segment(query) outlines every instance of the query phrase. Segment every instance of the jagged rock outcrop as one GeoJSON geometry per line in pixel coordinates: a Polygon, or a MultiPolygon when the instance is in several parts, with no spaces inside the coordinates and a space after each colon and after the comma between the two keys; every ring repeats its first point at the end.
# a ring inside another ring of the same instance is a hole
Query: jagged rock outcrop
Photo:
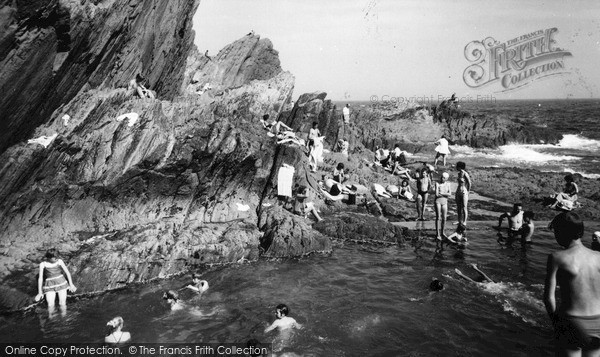
{"type": "Polygon", "coordinates": [[[499,117],[488,117],[484,115],[473,115],[469,113],[458,109],[453,106],[445,107],[440,106],[431,108],[435,121],[441,123],[449,141],[455,144],[467,145],[473,147],[479,148],[484,147],[495,147],[508,144],[557,144],[562,138],[562,134],[554,130],[548,128],[535,125],[526,125],[512,121],[507,118],[499,117]]]}
{"type": "MultiPolygon", "coordinates": [[[[20,143],[12,146],[0,156],[0,248],[5,258],[0,263],[0,272],[3,284],[35,294],[36,266],[47,247],[56,247],[61,251],[82,293],[117,288],[129,283],[163,277],[205,264],[221,264],[257,259],[260,253],[276,257],[331,250],[330,239],[311,228],[309,221],[276,207],[263,211],[263,203],[278,204],[276,193],[277,169],[284,161],[297,166],[297,173],[316,190],[316,181],[306,172],[306,156],[302,149],[277,145],[273,138],[268,137],[257,118],[268,112],[276,118],[291,99],[294,83],[293,75],[282,71],[271,45],[257,36],[246,36],[235,43],[234,60],[225,54],[203,66],[191,59],[194,74],[213,71],[215,65],[224,71],[218,90],[209,90],[201,95],[188,92],[169,99],[140,99],[106,81],[96,88],[85,87],[71,100],[54,111],[47,123],[37,128],[33,136],[59,134],[47,149],[40,145],[20,143]],[[127,113],[138,113],[138,121],[117,121],[117,117],[127,113]],[[249,57],[240,66],[239,57],[244,50],[249,57]],[[265,58],[270,59],[265,70],[258,67],[265,58]],[[72,118],[66,126],[62,119],[65,113],[72,118]]],[[[182,75],[177,88],[187,88],[194,79],[182,75]]]]}
{"type": "Polygon", "coordinates": [[[91,89],[100,87],[111,88],[126,86],[129,80],[139,73],[147,80],[147,85],[158,93],[159,98],[171,99],[178,95],[183,78],[187,54],[193,43],[192,17],[200,0],[35,0],[31,1],[4,1],[0,6],[0,28],[6,29],[0,33],[0,101],[0,153],[12,145],[29,137],[35,128],[48,121],[54,110],[69,101],[83,88],[91,89]]]}

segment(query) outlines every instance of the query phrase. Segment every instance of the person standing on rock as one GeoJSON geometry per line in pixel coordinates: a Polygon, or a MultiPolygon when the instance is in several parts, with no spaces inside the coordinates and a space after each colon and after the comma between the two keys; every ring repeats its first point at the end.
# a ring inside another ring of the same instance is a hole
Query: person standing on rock
{"type": "Polygon", "coordinates": [[[436,153],[435,159],[434,162],[434,166],[437,166],[438,158],[442,158],[444,168],[446,165],[446,156],[450,153],[449,148],[449,144],[444,134],[442,136],[436,143],[437,145],[435,149],[436,153]]]}
{"type": "Polygon", "coordinates": [[[447,216],[447,200],[451,195],[451,191],[449,183],[447,181],[449,177],[449,173],[443,172],[440,178],[439,182],[435,182],[435,206],[436,218],[435,222],[436,230],[436,238],[438,241],[442,241],[442,238],[446,238],[444,233],[446,220],[447,216]]]}
{"type": "Polygon", "coordinates": [[[432,182],[432,178],[431,174],[424,161],[424,167],[417,171],[417,195],[416,199],[417,213],[417,221],[424,221],[424,212],[432,182]]]}
{"type": "Polygon", "coordinates": [[[58,258],[58,251],[54,248],[50,248],[45,255],[45,260],[39,266],[38,290],[38,294],[34,300],[38,301],[45,296],[48,305],[48,309],[51,314],[55,311],[55,302],[57,294],[59,299],[59,305],[63,313],[66,308],[67,291],[75,292],[77,290],[73,283],[71,275],[68,269],[62,260],[58,258]]]}
{"type": "Polygon", "coordinates": [[[455,195],[455,199],[457,207],[458,221],[459,224],[467,225],[468,209],[467,209],[469,194],[472,184],[470,177],[466,170],[466,164],[460,160],[456,165],[456,168],[458,172],[457,183],[458,183],[455,195]]]}
{"type": "Polygon", "coordinates": [[[349,104],[345,104],[347,105],[342,109],[344,121],[345,124],[349,124],[350,122],[350,111],[349,104]]]}

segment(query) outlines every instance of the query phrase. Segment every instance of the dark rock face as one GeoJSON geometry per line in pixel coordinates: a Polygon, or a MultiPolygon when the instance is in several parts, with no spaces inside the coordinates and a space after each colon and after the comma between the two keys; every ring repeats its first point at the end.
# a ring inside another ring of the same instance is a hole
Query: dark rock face
{"type": "Polygon", "coordinates": [[[53,111],[60,106],[70,101],[82,88],[113,87],[123,86],[138,73],[147,79],[147,85],[158,93],[160,98],[171,99],[178,95],[183,77],[187,55],[193,41],[192,18],[199,0],[149,0],[113,1],[38,0],[34,1],[4,2],[0,7],[0,28],[5,29],[0,35],[0,90],[3,94],[0,100],[0,113],[4,113],[0,122],[0,153],[12,145],[30,136],[37,126],[48,121],[53,111]]]}
{"type": "Polygon", "coordinates": [[[434,119],[447,127],[443,129],[447,136],[448,140],[456,144],[467,145],[474,147],[496,147],[502,145],[514,143],[529,144],[557,144],[562,138],[563,135],[551,129],[532,125],[525,125],[513,122],[506,118],[488,117],[482,115],[474,116],[467,112],[456,109],[453,107],[443,107],[439,106],[436,108],[432,108],[434,115],[434,119]]]}

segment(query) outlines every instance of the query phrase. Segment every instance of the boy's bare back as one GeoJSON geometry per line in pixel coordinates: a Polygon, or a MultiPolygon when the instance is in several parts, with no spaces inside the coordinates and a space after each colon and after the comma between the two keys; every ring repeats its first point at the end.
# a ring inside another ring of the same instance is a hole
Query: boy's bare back
{"type": "Polygon", "coordinates": [[[593,251],[582,245],[577,245],[568,249],[552,253],[551,258],[556,270],[556,280],[560,290],[561,300],[560,311],[567,314],[575,316],[587,316],[600,315],[600,252],[593,251]]]}

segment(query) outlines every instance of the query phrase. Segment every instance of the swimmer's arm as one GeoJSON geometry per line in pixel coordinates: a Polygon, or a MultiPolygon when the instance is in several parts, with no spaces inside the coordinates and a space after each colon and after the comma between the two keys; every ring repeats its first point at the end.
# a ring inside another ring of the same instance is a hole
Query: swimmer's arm
{"type": "Polygon", "coordinates": [[[465,182],[465,186],[468,193],[471,190],[472,186],[472,182],[468,173],[466,171],[464,175],[465,182]]]}
{"type": "Polygon", "coordinates": [[[455,269],[456,274],[470,282],[477,283],[477,282],[465,275],[458,269],[455,269]]]}
{"type": "Polygon", "coordinates": [[[547,262],[547,271],[545,280],[544,297],[544,303],[548,314],[551,320],[554,321],[556,313],[556,299],[555,295],[556,287],[556,276],[558,268],[556,265],[552,254],[549,254],[547,262]]]}
{"type": "Polygon", "coordinates": [[[501,215],[500,214],[498,225],[497,227],[500,228],[502,225],[503,221],[505,217],[509,217],[509,214],[506,212],[501,215]]]}
{"type": "Polygon", "coordinates": [[[273,330],[279,326],[278,321],[280,320],[275,320],[271,325],[264,330],[265,333],[267,333],[273,330]]]}
{"type": "Polygon", "coordinates": [[[190,284],[190,285],[185,286],[185,288],[187,288],[197,292],[200,292],[200,289],[195,286],[194,286],[190,284]]]}
{"type": "Polygon", "coordinates": [[[77,290],[73,283],[71,275],[67,267],[62,260],[63,259],[59,259],[58,262],[58,263],[61,267],[65,273],[69,284],[69,289],[71,292],[75,292],[77,290]]]}

